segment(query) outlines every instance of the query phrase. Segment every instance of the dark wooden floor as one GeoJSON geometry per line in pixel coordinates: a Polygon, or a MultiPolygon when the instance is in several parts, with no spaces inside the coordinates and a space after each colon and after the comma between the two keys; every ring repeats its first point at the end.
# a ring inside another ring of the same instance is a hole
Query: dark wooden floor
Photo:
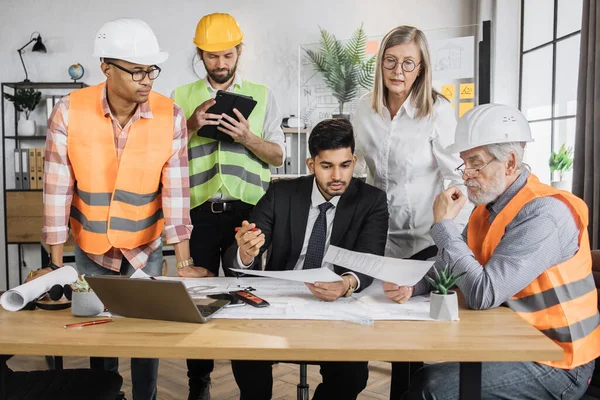
{"type": "MultiPolygon", "coordinates": [[[[158,398],[162,400],[186,400],[188,391],[185,360],[175,359],[164,359],[160,361],[158,386],[158,398]]],[[[238,389],[233,377],[229,361],[223,360],[218,360],[215,365],[215,369],[212,375],[211,400],[231,400],[239,398],[238,389]]],[[[299,366],[292,364],[278,364],[273,367],[274,384],[273,399],[296,400],[296,386],[299,380],[299,366]]],[[[362,400],[381,399],[388,399],[389,393],[391,364],[382,362],[374,362],[369,365],[370,372],[368,386],[358,398],[362,400]]],[[[45,358],[40,356],[14,356],[7,364],[14,370],[28,370],[47,369],[45,358]]],[[[120,372],[124,379],[123,389],[128,399],[132,400],[131,393],[130,368],[128,359],[120,359],[120,372]]],[[[64,368],[87,368],[89,363],[87,358],[67,357],[64,361],[64,368]]],[[[321,379],[317,366],[308,366],[308,380],[311,390],[311,395],[321,379]]]]}

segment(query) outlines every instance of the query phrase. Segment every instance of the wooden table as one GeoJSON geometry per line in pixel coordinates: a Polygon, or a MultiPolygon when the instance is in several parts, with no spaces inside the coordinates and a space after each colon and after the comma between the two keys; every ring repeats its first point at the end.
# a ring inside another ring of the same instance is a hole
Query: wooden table
{"type": "Polygon", "coordinates": [[[0,354],[76,356],[215,359],[305,361],[461,361],[461,398],[471,400],[480,399],[481,377],[481,361],[512,361],[557,360],[562,358],[562,349],[506,307],[485,311],[461,310],[460,321],[450,322],[403,321],[376,321],[373,326],[364,326],[343,321],[253,320],[212,320],[206,324],[195,324],[148,320],[115,318],[112,323],[64,330],[64,324],[82,321],[70,315],[70,310],[56,311],[30,311],[10,312],[0,309],[0,354]]]}

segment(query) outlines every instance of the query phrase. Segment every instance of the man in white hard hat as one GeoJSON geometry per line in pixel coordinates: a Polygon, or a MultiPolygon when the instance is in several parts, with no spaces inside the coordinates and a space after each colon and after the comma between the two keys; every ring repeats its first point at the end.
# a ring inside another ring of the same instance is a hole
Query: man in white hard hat
{"type": "MultiPolygon", "coordinates": [[[[241,226],[242,221],[248,219],[251,212],[270,184],[270,165],[280,167],[285,159],[285,144],[283,131],[280,127],[282,118],[272,92],[267,86],[242,78],[237,69],[242,52],[243,33],[234,17],[225,13],[215,13],[203,16],[198,23],[193,41],[196,47],[196,51],[207,72],[204,78],[175,89],[172,98],[184,109],[189,133],[189,162],[191,217],[194,228],[191,238],[191,251],[194,263],[182,263],[177,265],[180,276],[197,278],[218,275],[220,265],[226,251],[234,242],[235,228],[241,226]],[[258,103],[247,119],[235,109],[237,120],[225,114],[219,115],[209,113],[208,109],[216,103],[214,99],[219,90],[252,97],[258,103]],[[215,125],[231,142],[199,136],[197,132],[206,125],[215,125]]],[[[188,360],[188,372],[190,391],[189,400],[209,399],[209,378],[214,366],[213,360],[188,360]]]]}
{"type": "MultiPolygon", "coordinates": [[[[591,256],[587,229],[588,211],[584,202],[571,194],[540,183],[523,162],[524,145],[532,140],[529,123],[519,110],[505,105],[487,104],[473,108],[458,121],[454,144],[445,150],[449,153],[459,153],[464,162],[459,168],[468,189],[468,199],[476,206],[464,231],[460,233],[453,222],[467,198],[454,186],[438,195],[433,206],[434,222],[430,233],[440,252],[434,269],[447,265],[454,275],[464,274],[457,283],[465,298],[468,307],[480,310],[506,305],[563,348],[563,359],[556,361],[482,363],[482,399],[506,398],[507,392],[511,399],[580,399],[586,390],[594,369],[594,361],[600,354],[600,318],[597,307],[597,293],[591,272],[591,256]]],[[[459,399],[459,363],[442,363],[424,367],[418,371],[405,399],[459,399]]],[[[425,279],[413,287],[398,287],[388,283],[384,288],[389,297],[427,294],[432,289],[425,279]]],[[[432,269],[429,277],[436,279],[432,269]]]]}
{"type": "MultiPolygon", "coordinates": [[[[50,246],[52,263],[38,272],[38,276],[63,266],[63,246],[69,236],[69,224],[76,243],[75,256],[78,272],[87,275],[130,275],[139,268],[153,277],[162,273],[162,234],[164,230],[167,243],[173,244],[178,262],[190,260],[189,241],[192,228],[189,213],[189,189],[186,121],[182,109],[170,99],[152,91],[153,82],[160,74],[159,64],[167,60],[168,54],[160,49],[153,31],[145,22],[135,19],[118,19],[104,24],[97,33],[94,45],[94,56],[99,58],[106,81],[99,85],[78,90],[60,100],[54,109],[48,124],[44,173],[44,217],[43,238],[50,246]]],[[[157,398],[158,359],[131,359],[131,370],[133,399],[148,400],[157,398]]],[[[92,367],[118,370],[118,359],[92,359],[92,367]]]]}

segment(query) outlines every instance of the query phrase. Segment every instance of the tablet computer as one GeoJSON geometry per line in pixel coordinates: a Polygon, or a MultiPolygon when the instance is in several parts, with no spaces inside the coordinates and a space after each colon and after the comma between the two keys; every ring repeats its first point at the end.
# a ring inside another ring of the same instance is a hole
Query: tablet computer
{"type": "MultiPolygon", "coordinates": [[[[216,103],[206,111],[207,113],[218,114],[226,114],[235,119],[235,120],[239,120],[233,111],[234,107],[247,119],[248,119],[257,103],[252,97],[230,92],[218,90],[215,98],[216,103]]],[[[233,138],[225,133],[217,129],[218,125],[206,125],[197,131],[198,136],[209,138],[226,142],[234,142],[233,138]]]]}

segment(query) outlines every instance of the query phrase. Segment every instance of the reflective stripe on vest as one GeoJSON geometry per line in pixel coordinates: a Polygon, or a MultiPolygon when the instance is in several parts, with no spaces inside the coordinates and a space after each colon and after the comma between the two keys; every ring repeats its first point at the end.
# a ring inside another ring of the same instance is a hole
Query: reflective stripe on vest
{"type": "Polygon", "coordinates": [[[153,118],[141,118],[133,123],[129,129],[126,144],[120,159],[117,159],[111,118],[103,114],[101,99],[105,85],[101,84],[72,92],[70,97],[67,147],[75,178],[75,186],[70,215],[71,227],[76,243],[88,254],[103,254],[112,248],[132,249],[151,242],[162,234],[164,223],[160,190],[162,170],[171,156],[173,136],[173,101],[152,91],[148,99],[153,118]]]}
{"type": "Polygon", "coordinates": [[[564,202],[570,209],[580,231],[579,240],[579,249],[573,257],[566,261],[549,268],[507,302],[508,306],[520,316],[563,348],[563,359],[559,361],[538,361],[549,366],[565,369],[571,369],[589,362],[600,355],[600,317],[597,306],[597,292],[591,271],[591,254],[587,232],[588,218],[588,211],[584,202],[571,194],[540,183],[537,177],[531,173],[526,184],[502,210],[490,225],[489,220],[490,215],[485,205],[478,205],[470,217],[467,234],[467,242],[479,263],[485,266],[493,254],[494,250],[504,235],[506,227],[529,201],[542,197],[552,196],[564,202]]]}
{"type": "MultiPolygon", "coordinates": [[[[247,203],[256,204],[266,191],[270,182],[270,166],[238,142],[233,143],[219,142],[212,139],[200,137],[195,133],[190,133],[190,139],[188,143],[188,151],[190,175],[190,186],[191,208],[197,207],[215,194],[223,185],[231,195],[247,203]]],[[[266,109],[267,93],[266,86],[244,80],[241,86],[234,86],[234,92],[250,96],[258,102],[248,120],[251,132],[261,138],[266,109]]],[[[186,118],[190,117],[198,105],[209,99],[210,94],[203,79],[176,89],[174,93],[175,102],[183,108],[186,118]]]]}

